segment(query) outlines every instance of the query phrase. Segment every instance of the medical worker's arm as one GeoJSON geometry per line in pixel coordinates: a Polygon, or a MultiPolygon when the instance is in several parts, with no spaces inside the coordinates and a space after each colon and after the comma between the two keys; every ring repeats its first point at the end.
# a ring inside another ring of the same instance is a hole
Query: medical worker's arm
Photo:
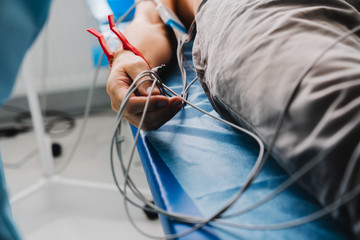
{"type": "MultiPolygon", "coordinates": [[[[155,9],[155,4],[151,1],[145,1],[138,4],[134,20],[130,24],[123,33],[132,45],[133,45],[142,53],[149,63],[151,67],[169,63],[172,57],[174,48],[173,37],[158,15],[155,9]]],[[[128,51],[118,50],[115,55],[108,81],[107,87],[107,91],[110,96],[113,110],[117,111],[132,81],[141,72],[149,69],[145,61],[141,58],[128,51]]],[[[148,131],[158,128],[174,116],[181,108],[181,100],[178,96],[170,98],[160,95],[157,88],[153,93],[150,103],[149,108],[143,129],[148,131]]],[[[124,117],[134,126],[138,126],[148,95],[147,89],[151,86],[150,82],[140,86],[137,94],[132,96],[126,109],[124,117]]],[[[176,11],[176,0],[163,0],[162,2],[170,8],[176,11]]],[[[180,9],[188,19],[193,15],[192,9],[180,9]]],[[[181,0],[184,4],[187,0],[181,0]]],[[[187,22],[191,22],[191,18],[187,20],[187,22]]]]}

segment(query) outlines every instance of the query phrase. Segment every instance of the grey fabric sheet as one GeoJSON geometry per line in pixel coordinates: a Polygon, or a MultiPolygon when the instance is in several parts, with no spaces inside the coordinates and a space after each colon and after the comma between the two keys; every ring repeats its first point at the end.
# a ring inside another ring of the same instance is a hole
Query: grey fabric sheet
{"type": "MultiPolygon", "coordinates": [[[[297,78],[312,61],[337,38],[360,24],[360,15],[356,8],[360,6],[357,0],[311,0],[209,0],[203,4],[196,17],[196,36],[194,42],[193,57],[198,76],[214,108],[225,117],[246,127],[258,134],[268,146],[274,134],[276,122],[290,95],[294,91],[297,78]]],[[[307,174],[299,180],[300,184],[318,199],[324,206],[333,202],[340,196],[351,190],[360,183],[360,31],[329,50],[305,77],[290,106],[273,151],[273,154],[281,166],[291,174],[317,157],[322,161],[307,174]]],[[[360,196],[357,197],[332,214],[340,222],[351,227],[356,236],[360,239],[360,196]]]]}

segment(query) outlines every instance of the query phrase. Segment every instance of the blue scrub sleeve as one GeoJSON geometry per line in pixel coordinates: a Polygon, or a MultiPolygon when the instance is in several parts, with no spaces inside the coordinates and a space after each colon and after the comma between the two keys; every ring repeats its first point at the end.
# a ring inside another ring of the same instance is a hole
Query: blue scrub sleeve
{"type": "MultiPolygon", "coordinates": [[[[49,11],[50,0],[1,0],[0,3],[0,85],[0,107],[9,98],[21,63],[26,52],[36,38],[45,22],[49,11]]],[[[0,157],[0,239],[13,240],[21,239],[15,227],[12,219],[4,175],[2,162],[0,157]]]]}
{"type": "Polygon", "coordinates": [[[49,10],[50,0],[1,0],[0,3],[0,78],[0,105],[2,105],[9,97],[21,63],[26,52],[37,36],[45,22],[49,10]]]}

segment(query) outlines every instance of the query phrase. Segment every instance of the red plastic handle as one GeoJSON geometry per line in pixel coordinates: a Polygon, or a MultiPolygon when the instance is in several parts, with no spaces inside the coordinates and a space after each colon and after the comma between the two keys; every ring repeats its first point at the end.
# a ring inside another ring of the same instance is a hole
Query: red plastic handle
{"type": "Polygon", "coordinates": [[[123,45],[123,49],[126,50],[133,52],[136,55],[142,58],[147,64],[149,68],[151,68],[149,63],[148,62],[138,49],[137,49],[132,45],[130,43],[126,38],[116,27],[113,15],[112,14],[108,16],[109,26],[111,30],[112,31],[113,31],[122,43],[123,45]]]}
{"type": "Polygon", "coordinates": [[[96,30],[92,28],[88,29],[87,30],[87,31],[97,37],[100,44],[105,54],[106,55],[110,65],[111,66],[114,56],[114,54],[112,50],[108,48],[107,44],[104,37],[101,33],[96,30]]]}

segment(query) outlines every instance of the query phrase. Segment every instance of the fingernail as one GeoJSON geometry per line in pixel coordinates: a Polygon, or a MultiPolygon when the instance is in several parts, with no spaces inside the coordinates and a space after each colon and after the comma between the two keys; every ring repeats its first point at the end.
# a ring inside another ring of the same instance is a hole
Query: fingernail
{"type": "Polygon", "coordinates": [[[168,103],[165,101],[161,101],[159,102],[158,102],[156,106],[159,108],[165,107],[168,103]]]}

